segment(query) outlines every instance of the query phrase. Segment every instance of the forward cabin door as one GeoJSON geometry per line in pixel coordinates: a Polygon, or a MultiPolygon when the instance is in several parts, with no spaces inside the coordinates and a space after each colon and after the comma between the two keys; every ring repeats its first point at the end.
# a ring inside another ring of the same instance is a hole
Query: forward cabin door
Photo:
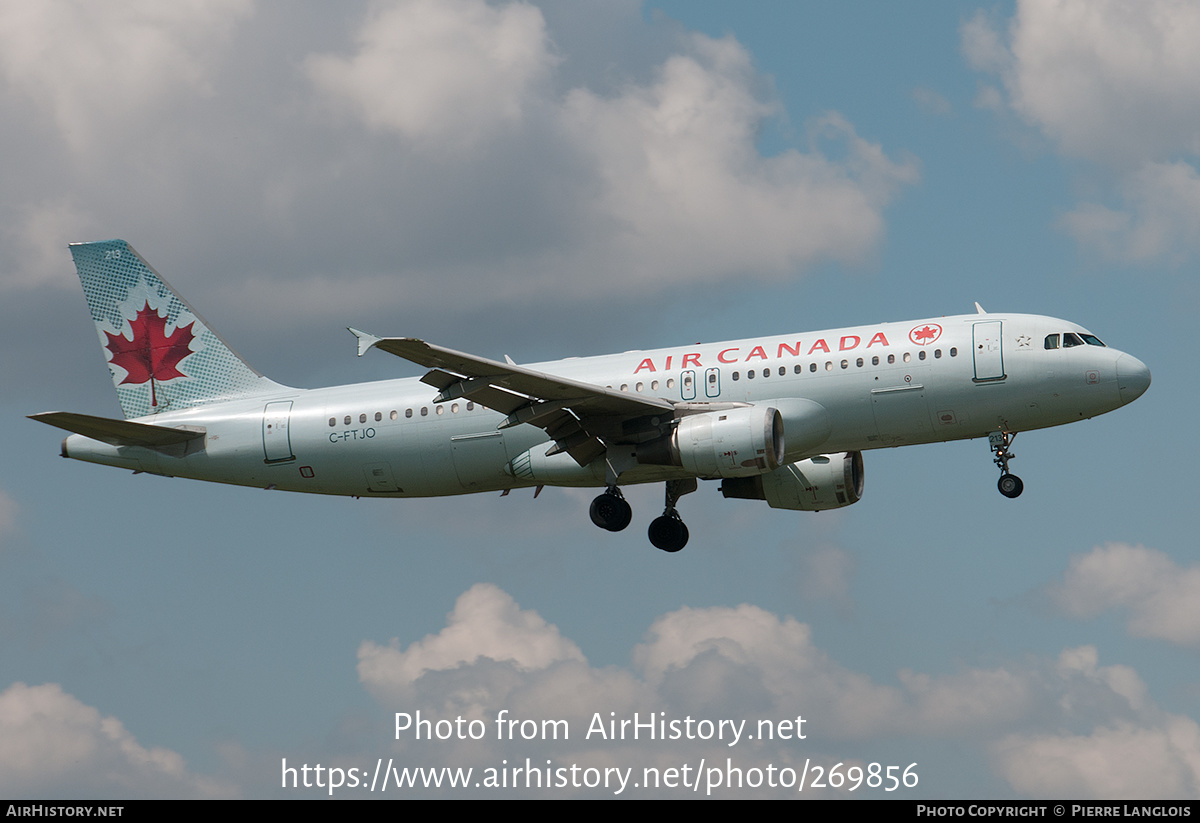
{"type": "Polygon", "coordinates": [[[1005,377],[1001,339],[1002,321],[993,321],[975,322],[973,326],[974,378],[975,382],[1001,380],[1005,377]]]}

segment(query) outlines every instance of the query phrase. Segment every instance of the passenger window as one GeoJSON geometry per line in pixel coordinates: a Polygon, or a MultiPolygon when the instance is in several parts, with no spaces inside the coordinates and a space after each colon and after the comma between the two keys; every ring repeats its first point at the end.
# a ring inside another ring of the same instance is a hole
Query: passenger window
{"type": "Polygon", "coordinates": [[[907,363],[911,361],[911,353],[906,351],[903,355],[903,361],[907,363]]]}
{"type": "Polygon", "coordinates": [[[376,412],[374,416],[375,423],[376,422],[380,422],[382,419],[382,413],[380,412],[376,412]]]}
{"type": "Polygon", "coordinates": [[[796,364],[794,367],[794,371],[796,375],[802,374],[803,369],[801,364],[796,364]]]}
{"type": "Polygon", "coordinates": [[[926,352],[923,348],[921,351],[920,349],[918,356],[919,360],[924,361],[926,358],[926,352]]]}
{"type": "Polygon", "coordinates": [[[732,374],[732,380],[737,382],[740,378],[739,372],[735,371],[732,374]]]}
{"type": "Polygon", "coordinates": [[[950,350],[950,356],[952,357],[956,357],[957,355],[957,348],[953,346],[950,350]]]}
{"type": "Polygon", "coordinates": [[[437,405],[435,408],[436,414],[439,415],[443,414],[444,408],[442,405],[437,405]]]}
{"type": "Polygon", "coordinates": [[[468,402],[466,408],[467,411],[473,411],[476,405],[472,402],[468,402]]]}
{"type": "Polygon", "coordinates": [[[330,419],[329,417],[329,426],[333,428],[336,424],[336,419],[335,417],[331,417],[330,419]]]}
{"type": "Polygon", "coordinates": [[[833,365],[832,361],[827,361],[825,365],[825,370],[828,371],[832,371],[833,367],[833,365]]]}
{"type": "Polygon", "coordinates": [[[856,362],[856,366],[860,368],[864,366],[864,362],[863,358],[857,358],[856,362]]]}
{"type": "Polygon", "coordinates": [[[810,364],[810,372],[815,373],[818,369],[817,364],[818,363],[814,362],[810,364]]]}
{"type": "Polygon", "coordinates": [[[671,389],[675,387],[675,382],[674,378],[668,378],[666,385],[667,389],[671,389]]]}
{"type": "Polygon", "coordinates": [[[749,370],[747,374],[747,378],[750,379],[754,379],[756,372],[753,370],[749,370]]]}
{"type": "Polygon", "coordinates": [[[877,356],[873,356],[872,359],[872,365],[877,367],[880,363],[879,357],[877,356]]]}
{"type": "Polygon", "coordinates": [[[420,412],[421,417],[428,416],[428,407],[421,407],[420,412]]]}
{"type": "Polygon", "coordinates": [[[651,390],[656,391],[658,390],[659,386],[659,381],[655,380],[651,382],[651,390]]]}
{"type": "Polygon", "coordinates": [[[762,377],[767,378],[771,376],[771,372],[769,368],[764,368],[762,372],[762,377]]]}
{"type": "Polygon", "coordinates": [[[451,406],[451,413],[453,414],[458,412],[459,408],[458,404],[454,402],[451,406]]]}
{"type": "Polygon", "coordinates": [[[937,349],[934,351],[934,355],[935,359],[940,359],[942,356],[942,351],[941,349],[937,349]]]}
{"type": "Polygon", "coordinates": [[[780,376],[785,376],[786,374],[786,367],[782,366],[780,366],[778,370],[779,377],[780,376]]]}
{"type": "Polygon", "coordinates": [[[413,416],[413,412],[412,408],[407,408],[405,412],[405,416],[406,418],[410,418],[413,416]]]}
{"type": "Polygon", "coordinates": [[[1050,334],[1046,336],[1044,346],[1048,350],[1059,349],[1059,334],[1050,334]]]}
{"type": "Polygon", "coordinates": [[[344,425],[348,425],[347,426],[351,425],[352,419],[350,415],[346,415],[344,418],[344,425]]]}
{"type": "Polygon", "coordinates": [[[894,364],[895,362],[895,355],[893,354],[889,354],[887,360],[888,364],[894,364]]]}

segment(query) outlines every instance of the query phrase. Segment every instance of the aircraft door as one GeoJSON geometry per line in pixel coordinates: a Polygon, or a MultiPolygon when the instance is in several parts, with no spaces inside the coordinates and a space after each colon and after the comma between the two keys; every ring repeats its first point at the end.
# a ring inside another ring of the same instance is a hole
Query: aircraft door
{"type": "Polygon", "coordinates": [[[720,377],[718,368],[708,368],[705,373],[705,384],[706,396],[711,398],[719,396],[720,392],[720,377]]]}
{"type": "Polygon", "coordinates": [[[681,398],[684,400],[694,400],[696,396],[695,373],[692,369],[681,372],[681,378],[680,382],[681,390],[681,398]]]}
{"type": "Polygon", "coordinates": [[[290,443],[289,424],[293,401],[275,401],[267,404],[264,409],[262,431],[265,463],[279,463],[295,459],[290,443]]]}
{"type": "Polygon", "coordinates": [[[974,378],[975,382],[1001,380],[1006,377],[1004,370],[1001,338],[1002,324],[999,320],[973,323],[973,332],[974,378]]]}

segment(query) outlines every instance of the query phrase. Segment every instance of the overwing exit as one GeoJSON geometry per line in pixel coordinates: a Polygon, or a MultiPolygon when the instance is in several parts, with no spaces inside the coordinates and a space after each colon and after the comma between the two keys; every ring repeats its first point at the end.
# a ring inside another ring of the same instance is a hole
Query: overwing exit
{"type": "Polygon", "coordinates": [[[354,329],[360,357],[376,348],[429,370],[421,377],[307,390],[276,384],[253,369],[124,240],[70,245],[125,419],[55,411],[31,416],[72,433],[62,442],[62,456],[154,474],[281,490],[360,497],[442,496],[550,485],[602,488],[589,509],[593,524],[613,532],[625,529],[634,516],[620,489],[635,483],[663,483],[665,508],[647,529],[652,544],[670,553],[682,549],[690,537],[676,505],[703,480],[719,480],[722,496],[763,501],[772,508],[812,511],[849,506],[862,498],[864,486],[863,450],[985,437],[1000,472],[999,491],[1010,499],[1021,494],[1024,483],[1009,470],[1015,433],[1087,419],[1130,403],[1148,389],[1148,368],[1070,321],[1024,314],[973,314],[522,365],[470,355],[412,338],[384,338],[354,329]]]}

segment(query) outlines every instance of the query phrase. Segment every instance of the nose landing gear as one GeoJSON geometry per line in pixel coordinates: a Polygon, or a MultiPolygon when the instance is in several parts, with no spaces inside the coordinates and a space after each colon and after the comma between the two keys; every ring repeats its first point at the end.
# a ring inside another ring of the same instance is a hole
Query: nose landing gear
{"type": "Polygon", "coordinates": [[[1001,476],[998,482],[998,489],[1003,496],[1010,498],[1016,498],[1023,492],[1023,481],[1015,475],[1009,472],[1008,462],[1016,457],[1008,448],[1015,438],[1016,432],[999,431],[989,434],[989,442],[991,450],[995,456],[993,462],[1001,469],[1001,476]]]}

